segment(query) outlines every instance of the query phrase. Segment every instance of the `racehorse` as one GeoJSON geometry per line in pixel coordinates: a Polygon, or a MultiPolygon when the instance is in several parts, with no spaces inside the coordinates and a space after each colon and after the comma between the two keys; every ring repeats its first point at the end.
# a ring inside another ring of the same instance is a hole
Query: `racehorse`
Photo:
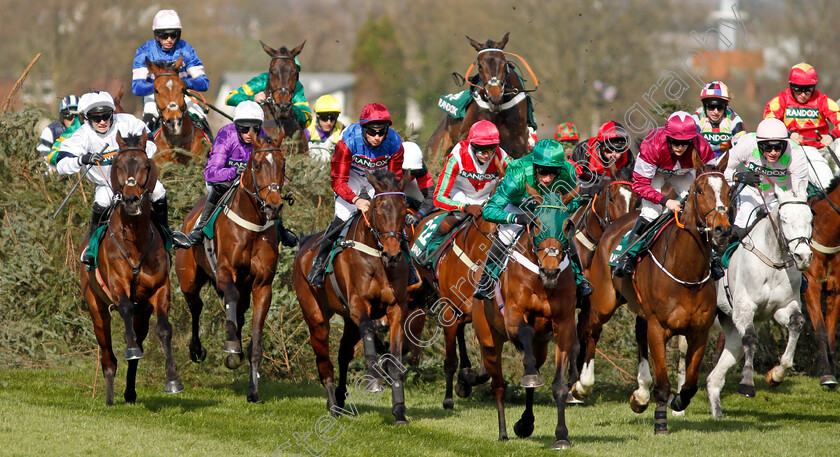
{"type": "MultiPolygon", "coordinates": [[[[260,42],[264,50],[271,58],[268,79],[265,90],[266,97],[263,106],[267,119],[274,119],[278,130],[282,129],[287,142],[291,147],[290,152],[304,154],[308,152],[308,144],[303,130],[295,117],[292,98],[299,79],[299,68],[295,59],[305,45],[305,41],[298,46],[290,50],[283,46],[278,49],[273,49],[261,41],[260,42]]],[[[274,129],[270,127],[266,130],[270,135],[274,136],[274,129]]]]}
{"type": "Polygon", "coordinates": [[[806,199],[806,191],[804,187],[796,193],[775,189],[778,204],[769,217],[760,220],[732,255],[728,271],[728,289],[723,280],[717,283],[717,296],[718,308],[730,311],[717,314],[726,336],[726,346],[717,364],[707,377],[707,391],[713,417],[722,418],[720,394],[728,370],[745,354],[745,363],[738,392],[748,397],[755,397],[753,361],[757,340],[752,322],[773,319],[788,328],[788,344],[779,364],[767,373],[765,378],[770,387],[779,385],[793,364],[794,351],[805,321],[801,311],[800,292],[801,271],[808,269],[812,256],[810,245],[812,230],[812,215],[806,199]]]}
{"type": "Polygon", "coordinates": [[[156,156],[161,161],[176,161],[180,163],[186,163],[192,160],[197,160],[204,147],[205,136],[202,130],[196,127],[188,112],[184,96],[185,85],[178,73],[182,65],[183,57],[179,57],[176,62],[152,62],[146,59],[146,65],[150,73],[154,74],[154,98],[158,109],[161,127],[155,138],[155,142],[160,152],[156,156]]]}
{"type": "Polygon", "coordinates": [[[327,393],[327,408],[334,417],[344,412],[345,397],[351,397],[347,390],[347,370],[357,342],[362,338],[367,373],[356,382],[357,392],[364,389],[366,397],[384,390],[382,377],[387,376],[392,387],[392,412],[397,426],[407,424],[403,381],[405,369],[401,363],[407,316],[407,287],[409,268],[400,246],[407,207],[404,189],[409,180],[406,174],[399,182],[393,173],[377,171],[373,174],[367,173],[367,179],[375,190],[369,211],[357,216],[350,222],[346,237],[342,243],[344,249],[335,255],[327,283],[323,288],[313,288],[306,279],[315,255],[314,246],[323,237],[319,235],[306,238],[294,260],[293,278],[298,300],[310,332],[310,341],[314,351],[320,379],[327,393]],[[338,351],[339,381],[336,389],[329,345],[330,319],[336,313],[344,319],[344,330],[338,351]],[[389,322],[389,352],[377,360],[373,321],[385,315],[389,322]]]}
{"type": "Polygon", "coordinates": [[[581,378],[573,387],[574,394],[580,398],[588,396],[594,383],[594,360],[595,348],[603,326],[612,316],[623,300],[637,315],[636,328],[639,362],[638,376],[639,388],[631,395],[630,406],[638,414],[646,409],[649,401],[651,380],[648,357],[648,345],[651,351],[654,370],[654,396],[656,403],[654,430],[656,434],[668,434],[666,405],[675,411],[683,411],[696,392],[700,366],[716,310],[716,293],[710,270],[712,246],[725,247],[728,243],[730,225],[727,216],[729,200],[729,187],[722,174],[729,157],[724,155],[716,167],[705,167],[695,149],[693,156],[695,179],[684,200],[685,206],[681,216],[673,219],[660,229],[654,242],[648,249],[649,253],[639,261],[632,278],[613,278],[609,266],[610,255],[634,223],[638,213],[634,212],[616,219],[605,231],[597,248],[589,272],[595,291],[590,297],[591,305],[584,363],[581,378]],[[666,365],[666,343],[674,335],[683,335],[688,343],[686,378],[678,394],[672,392],[666,365]]]}
{"type": "Polygon", "coordinates": [[[500,146],[513,158],[518,158],[528,153],[528,104],[526,100],[527,93],[519,77],[514,70],[514,64],[506,60],[504,48],[508,40],[509,32],[499,41],[487,40],[484,44],[467,37],[473,48],[478,52],[474,66],[478,68],[478,85],[471,81],[473,99],[468,106],[464,118],[457,119],[447,115],[437,128],[426,145],[426,157],[440,156],[444,158],[458,142],[467,139],[470,127],[479,120],[488,120],[497,126],[500,136],[500,146]]]}
{"type": "MultiPolygon", "coordinates": [[[[225,339],[222,350],[228,354],[224,364],[231,369],[237,368],[243,361],[241,334],[246,312],[253,297],[252,335],[249,347],[250,377],[247,399],[251,402],[259,401],[258,379],[260,363],[262,359],[262,338],[264,322],[271,303],[271,285],[276,272],[278,253],[278,233],[274,223],[281,217],[285,198],[281,193],[285,180],[286,146],[281,146],[282,135],[274,139],[259,137],[252,131],[251,136],[254,149],[244,170],[212,225],[214,232],[213,240],[206,240],[205,245],[212,242],[212,247],[194,245],[190,250],[177,250],[175,263],[180,285],[192,317],[192,336],[190,344],[190,357],[195,362],[202,362],[207,355],[199,337],[199,320],[203,305],[200,295],[201,288],[209,281],[213,281],[217,292],[225,304],[225,339]],[[207,250],[215,250],[215,256],[208,257],[207,250]]],[[[191,230],[205,205],[203,199],[197,203],[184,221],[183,230],[191,230]]]]}
{"type": "Polygon", "coordinates": [[[814,254],[810,267],[805,273],[810,285],[804,295],[808,313],[815,332],[816,344],[819,350],[819,366],[820,384],[835,389],[838,383],[835,374],[836,336],[838,317],[840,317],[840,246],[840,179],[834,179],[824,193],[812,198],[809,202],[814,212],[812,248],[814,254]],[[821,302],[825,296],[825,314],[823,315],[821,302]]]}
{"type": "MultiPolygon", "coordinates": [[[[570,445],[565,419],[565,407],[568,394],[567,374],[574,337],[576,294],[574,277],[566,250],[562,243],[567,220],[566,208],[559,194],[550,193],[543,197],[528,185],[528,192],[536,202],[540,203],[536,210],[536,226],[527,230],[527,235],[522,235],[516,243],[507,268],[500,277],[496,300],[476,301],[472,308],[474,326],[478,337],[485,366],[492,379],[491,387],[498,412],[499,440],[508,440],[504,408],[506,384],[502,371],[502,351],[504,342],[509,340],[523,352],[524,372],[520,385],[526,389],[526,409],[514,426],[515,435],[524,438],[530,436],[534,429],[533,401],[535,388],[543,385],[538,370],[546,360],[549,341],[554,340],[556,369],[552,389],[558,412],[558,420],[552,449],[567,449],[570,445]],[[495,304],[501,298],[501,304],[495,304]]],[[[482,231],[488,231],[490,224],[485,222],[479,225],[482,231]]]]}
{"type": "Polygon", "coordinates": [[[93,271],[82,269],[80,279],[82,292],[88,305],[100,351],[100,361],[106,381],[106,405],[112,406],[114,402],[114,379],[118,363],[112,347],[110,306],[115,306],[124,322],[126,347],[124,359],[128,361],[124,398],[129,404],[136,401],[135,381],[138,361],[143,355],[143,343],[148,332],[150,317],[153,311],[157,320],[156,332],[161,342],[165,357],[166,381],[163,392],[173,394],[183,391],[171,350],[172,326],[169,321],[170,299],[169,260],[162,234],[152,224],[150,195],[157,182],[158,171],[154,161],[147,157],[145,146],[148,136],[123,138],[117,133],[116,140],[119,148],[111,167],[110,181],[114,190],[116,204],[107,223],[107,236],[103,236],[97,258],[97,269],[93,271]]]}

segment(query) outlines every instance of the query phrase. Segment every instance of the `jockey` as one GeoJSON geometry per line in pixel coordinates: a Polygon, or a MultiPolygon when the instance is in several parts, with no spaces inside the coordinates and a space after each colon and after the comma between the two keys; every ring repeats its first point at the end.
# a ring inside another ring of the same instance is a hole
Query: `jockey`
{"type": "MultiPolygon", "coordinates": [[[[201,214],[194,229],[189,233],[188,237],[193,244],[202,243],[204,236],[203,229],[221,199],[244,170],[254,149],[249,134],[252,130],[258,135],[267,135],[261,128],[265,117],[262,108],[254,102],[246,101],[237,106],[234,115],[234,123],[223,126],[219,131],[209,155],[204,174],[206,182],[210,187],[210,191],[201,214]]],[[[295,247],[299,241],[296,236],[285,228],[281,218],[278,222],[278,232],[283,245],[289,247],[295,247]]]]}
{"type": "MultiPolygon", "coordinates": [[[[507,166],[511,160],[504,150],[499,145],[500,140],[498,128],[491,121],[481,120],[472,125],[469,131],[468,139],[456,144],[449,154],[438,178],[437,186],[434,191],[434,206],[450,212],[441,222],[431,236],[429,241],[442,237],[469,215],[475,218],[481,217],[484,203],[489,199],[496,186],[501,174],[497,166],[503,164],[507,166]]],[[[425,263],[427,259],[418,257],[418,263],[425,263]]]]}
{"type": "Polygon", "coordinates": [[[403,177],[408,171],[410,174],[410,180],[407,184],[405,190],[409,208],[414,210],[415,213],[407,212],[405,220],[405,225],[414,227],[422,218],[434,211],[435,204],[433,198],[433,193],[435,186],[434,180],[428,170],[424,162],[422,150],[415,142],[403,142],[404,155],[403,166],[403,177]]]}
{"type": "MultiPolygon", "coordinates": [[[[94,202],[90,224],[90,235],[99,227],[101,219],[113,201],[114,193],[109,182],[111,162],[118,149],[116,138],[118,132],[124,137],[142,134],[147,131],[145,124],[131,114],[123,113],[115,114],[113,98],[106,92],[84,94],[79,101],[79,108],[84,114],[87,120],[73,135],[61,144],[56,167],[59,174],[70,174],[79,172],[86,166],[86,176],[96,185],[94,202]]],[[[153,220],[169,234],[168,207],[165,188],[162,182],[158,181],[151,195],[153,220]]],[[[173,235],[173,242],[179,247],[189,247],[189,241],[186,237],[173,235]]],[[[148,157],[153,157],[157,150],[153,141],[147,141],[146,150],[148,157]]],[[[92,266],[95,258],[86,251],[82,262],[92,266]]]]}
{"type": "MultiPolygon", "coordinates": [[[[371,204],[370,200],[375,193],[374,188],[368,186],[365,173],[380,170],[393,171],[401,180],[404,151],[401,138],[397,132],[391,128],[392,122],[390,114],[384,104],[372,103],[363,107],[360,116],[360,122],[347,127],[336,147],[331,163],[331,186],[336,194],[334,219],[328,226],[307,280],[313,287],[322,288],[329,255],[343,225],[358,212],[366,212],[370,210],[371,204]]],[[[410,261],[410,274],[409,285],[416,281],[416,273],[410,261]]],[[[402,241],[403,249],[407,253],[407,243],[402,241]]]]}
{"type": "MultiPolygon", "coordinates": [[[[760,122],[755,133],[746,135],[732,148],[724,175],[731,186],[737,183],[746,185],[738,195],[737,212],[733,223],[731,241],[740,241],[760,218],[760,214],[772,211],[777,206],[777,199],[774,192],[774,186],[799,193],[804,192],[808,182],[808,164],[803,147],[788,139],[787,126],[779,119],[769,118],[760,122]],[[762,175],[767,179],[763,182],[762,175]]],[[[801,288],[802,294],[809,285],[804,275],[801,288]]]]}
{"type": "MultiPolygon", "coordinates": [[[[246,100],[251,100],[263,105],[266,99],[265,89],[266,89],[270,73],[266,72],[256,76],[238,88],[230,92],[226,98],[225,103],[230,106],[236,106],[240,103],[246,100]]],[[[298,80],[295,86],[292,98],[292,107],[294,115],[301,129],[305,131],[310,126],[312,119],[312,115],[304,90],[302,83],[298,80]]],[[[295,56],[294,61],[300,73],[300,67],[299,59],[295,56]]]]}
{"type": "MultiPolygon", "coordinates": [[[[536,143],[533,153],[511,162],[496,192],[491,196],[482,213],[487,221],[499,224],[487,257],[482,275],[475,290],[474,297],[486,300],[492,298],[494,285],[501,273],[500,263],[507,257],[507,251],[533,218],[529,216],[531,199],[527,191],[526,184],[534,188],[542,195],[552,192],[567,194],[576,190],[576,181],[574,168],[566,159],[563,147],[554,139],[544,139],[536,143]]],[[[573,243],[568,243],[569,255],[577,286],[577,296],[582,297],[590,295],[593,291],[591,285],[583,276],[578,255],[573,243]]],[[[579,196],[575,196],[567,206],[569,215],[579,207],[581,200],[579,196]]]]}
{"type": "Polygon", "coordinates": [[[341,109],[339,102],[334,96],[327,94],[317,98],[314,106],[314,110],[317,121],[309,125],[306,130],[306,134],[309,140],[309,155],[320,161],[329,161],[332,157],[333,151],[337,142],[341,139],[341,135],[345,127],[338,119],[341,109]]]}
{"type": "MultiPolygon", "coordinates": [[[[632,245],[646,229],[649,223],[665,210],[669,211],[681,211],[682,205],[678,199],[672,199],[662,194],[662,187],[669,182],[680,197],[687,193],[694,180],[693,153],[696,150],[704,164],[714,164],[716,159],[710,145],[697,131],[697,127],[691,115],[683,111],[677,111],[668,118],[665,127],[657,128],[648,133],[640,148],[640,152],[634,168],[632,191],[643,200],[641,213],[632,230],[627,246],[632,245]]],[[[613,273],[618,277],[630,276],[635,266],[635,259],[624,255],[613,273]]],[[[716,280],[723,275],[722,267],[713,263],[712,275],[716,280]]]]}
{"type": "Polygon", "coordinates": [[[815,89],[817,82],[817,71],[808,63],[800,63],[792,67],[789,76],[789,88],[781,92],[766,105],[763,118],[774,118],[782,120],[787,126],[790,140],[803,147],[809,167],[809,182],[822,189],[826,188],[833,176],[831,169],[826,159],[818,149],[828,148],[834,140],[840,137],[840,108],[836,102],[815,89]],[[834,125],[834,129],[830,131],[826,118],[834,125]]]}
{"type": "Polygon", "coordinates": [[[702,87],[700,97],[702,105],[695,112],[693,117],[703,136],[712,147],[715,157],[719,157],[733,146],[745,133],[743,122],[739,115],[729,108],[730,95],[728,87],[722,81],[713,81],[702,87]]]}
{"type": "Polygon", "coordinates": [[[564,148],[564,150],[573,150],[580,141],[579,135],[575,125],[573,123],[567,122],[557,126],[557,130],[555,134],[555,140],[559,141],[564,148]]]}
{"type": "Polygon", "coordinates": [[[580,192],[582,196],[592,196],[597,192],[596,188],[604,176],[610,176],[609,165],[615,165],[616,169],[628,168],[632,169],[635,163],[632,153],[629,148],[630,137],[627,131],[620,123],[609,121],[600,127],[597,136],[580,143],[576,146],[572,154],[571,160],[575,167],[581,187],[580,192]]]}
{"type": "MultiPolygon", "coordinates": [[[[203,63],[192,46],[180,38],[182,28],[179,16],[174,10],[159,10],[153,20],[154,39],[149,40],[138,48],[133,61],[132,82],[132,91],[135,95],[143,97],[143,120],[153,133],[158,122],[159,113],[154,97],[154,75],[147,70],[146,61],[171,63],[177,61],[179,57],[183,57],[183,67],[178,70],[186,88],[198,92],[206,92],[209,87],[209,81],[204,71],[203,63]]],[[[185,96],[186,105],[189,113],[198,120],[211,143],[213,138],[205,113],[190,97],[185,96]]]]}
{"type": "Polygon", "coordinates": [[[59,108],[59,120],[51,123],[44,128],[39,138],[39,142],[36,148],[38,152],[45,160],[50,167],[50,174],[55,171],[55,166],[49,164],[48,156],[55,142],[61,137],[65,130],[69,128],[74,124],[79,125],[78,116],[78,98],[74,95],[68,95],[61,100],[59,108]]]}

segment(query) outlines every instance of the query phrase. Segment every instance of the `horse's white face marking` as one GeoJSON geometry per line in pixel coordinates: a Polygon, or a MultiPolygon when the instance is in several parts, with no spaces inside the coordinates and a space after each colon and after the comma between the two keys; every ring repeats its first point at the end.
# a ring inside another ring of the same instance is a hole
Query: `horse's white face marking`
{"type": "Polygon", "coordinates": [[[166,85],[167,89],[172,90],[172,89],[174,82],[173,80],[168,80],[166,83],[166,85]]]}
{"type": "Polygon", "coordinates": [[[625,201],[625,207],[628,211],[632,210],[630,204],[632,196],[632,191],[629,189],[622,187],[618,189],[621,196],[625,201]]]}
{"type": "Polygon", "coordinates": [[[708,177],[708,181],[707,181],[715,196],[715,207],[725,207],[722,198],[723,178],[716,176],[708,177]]]}
{"type": "Polygon", "coordinates": [[[268,154],[266,155],[266,159],[270,164],[274,165],[274,159],[272,154],[268,154]]]}

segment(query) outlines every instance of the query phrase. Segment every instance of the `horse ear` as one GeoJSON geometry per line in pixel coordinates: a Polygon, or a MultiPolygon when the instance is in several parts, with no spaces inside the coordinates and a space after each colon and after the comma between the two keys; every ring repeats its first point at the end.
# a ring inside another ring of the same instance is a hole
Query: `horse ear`
{"type": "Polygon", "coordinates": [[[806,180],[801,180],[803,181],[799,182],[795,189],[793,189],[796,197],[802,199],[807,199],[807,191],[808,181],[806,180]]]}
{"type": "Polygon", "coordinates": [[[296,47],[289,51],[289,56],[293,58],[297,56],[302,50],[305,44],[306,40],[304,40],[300,45],[296,47]]]}
{"type": "Polygon", "coordinates": [[[274,57],[277,51],[264,43],[260,39],[260,43],[265,52],[271,57],[274,57]]]}
{"type": "Polygon", "coordinates": [[[693,151],[692,157],[694,169],[699,173],[704,172],[706,167],[702,160],[696,147],[692,149],[693,151]]]}
{"type": "Polygon", "coordinates": [[[568,205],[568,203],[572,201],[574,198],[580,194],[580,188],[581,187],[577,186],[575,188],[566,193],[562,194],[562,200],[564,204],[564,205],[568,205]]]}
{"type": "Polygon", "coordinates": [[[497,45],[499,49],[504,49],[508,41],[509,35],[510,32],[507,32],[502,39],[497,45]]]}
{"type": "Polygon", "coordinates": [[[157,165],[153,159],[146,159],[150,166],[144,189],[151,193],[154,191],[159,175],[159,171],[157,165]]]}
{"type": "Polygon", "coordinates": [[[728,161],[729,157],[729,151],[726,151],[719,159],[718,163],[716,167],[717,171],[722,172],[727,168],[728,161]]]}
{"type": "Polygon", "coordinates": [[[485,45],[473,39],[468,36],[466,36],[466,37],[471,45],[476,51],[480,51],[484,49],[485,45]]]}
{"type": "Polygon", "coordinates": [[[506,173],[506,166],[504,162],[499,155],[494,155],[493,162],[498,174],[500,179],[504,177],[506,173]]]}
{"type": "Polygon", "coordinates": [[[149,72],[155,75],[157,75],[159,69],[147,56],[145,59],[145,64],[149,72]]]}
{"type": "Polygon", "coordinates": [[[400,191],[404,192],[407,185],[411,180],[412,174],[412,170],[408,169],[403,169],[402,179],[400,180],[399,185],[400,191]]]}
{"type": "Polygon", "coordinates": [[[119,149],[123,149],[125,146],[125,142],[119,131],[116,132],[115,140],[119,149]]]}
{"type": "Polygon", "coordinates": [[[144,149],[145,149],[146,144],[148,141],[148,133],[146,129],[143,129],[143,133],[142,133],[139,146],[144,149]]]}
{"type": "Polygon", "coordinates": [[[525,188],[527,193],[532,197],[538,198],[542,198],[541,194],[533,187],[531,186],[526,182],[525,183],[525,188]]]}
{"type": "Polygon", "coordinates": [[[176,72],[180,70],[183,65],[183,55],[181,55],[177,60],[175,63],[175,64],[174,68],[176,72]]]}

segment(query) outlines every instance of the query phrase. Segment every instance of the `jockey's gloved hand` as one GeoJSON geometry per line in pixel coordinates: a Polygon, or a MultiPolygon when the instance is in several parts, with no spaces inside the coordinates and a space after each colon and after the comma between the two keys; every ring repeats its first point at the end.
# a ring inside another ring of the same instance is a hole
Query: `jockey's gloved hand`
{"type": "Polygon", "coordinates": [[[238,163],[236,166],[236,171],[237,175],[241,175],[245,170],[247,165],[247,163],[238,163]]]}
{"type": "Polygon", "coordinates": [[[413,227],[420,221],[421,217],[419,214],[414,214],[408,213],[405,217],[405,225],[413,227]]]}
{"type": "Polygon", "coordinates": [[[104,157],[99,153],[89,153],[82,155],[79,159],[80,163],[86,165],[92,165],[104,161],[104,157]]]}
{"type": "Polygon", "coordinates": [[[518,225],[524,225],[522,226],[528,225],[531,221],[531,219],[528,215],[524,214],[515,214],[512,222],[518,225]]]}
{"type": "Polygon", "coordinates": [[[478,205],[468,205],[464,208],[464,212],[465,212],[471,215],[475,218],[477,218],[481,217],[483,210],[482,206],[478,205]]]}
{"type": "Polygon", "coordinates": [[[733,177],[735,182],[742,183],[748,185],[758,185],[761,180],[761,176],[758,172],[750,171],[736,172],[733,177]]]}

